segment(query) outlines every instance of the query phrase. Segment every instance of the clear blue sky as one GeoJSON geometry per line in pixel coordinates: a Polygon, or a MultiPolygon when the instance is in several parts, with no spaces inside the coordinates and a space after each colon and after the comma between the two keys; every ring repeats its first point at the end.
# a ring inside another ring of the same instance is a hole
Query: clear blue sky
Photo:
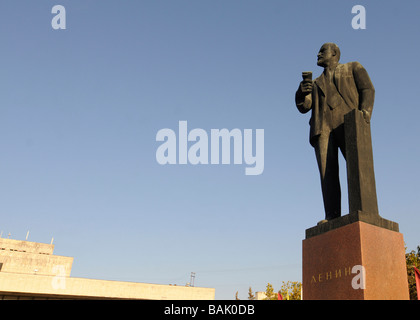
{"type": "MultiPolygon", "coordinates": [[[[367,69],[376,88],[376,99],[372,121],[372,132],[379,210],[384,218],[398,222],[409,251],[420,245],[419,168],[420,104],[418,100],[420,8],[418,0],[391,4],[377,0],[366,1],[192,0],[107,1],[91,0],[21,1],[1,0],[0,5],[0,209],[3,238],[10,232],[13,239],[24,239],[29,229],[29,240],[49,243],[54,236],[55,254],[75,257],[71,276],[113,280],[185,285],[190,279],[190,272],[196,272],[195,285],[216,288],[216,299],[233,299],[237,290],[244,300],[250,285],[254,291],[263,291],[269,281],[278,291],[283,281],[301,281],[301,247],[306,229],[315,225],[324,215],[315,156],[309,141],[309,114],[301,115],[294,106],[294,95],[303,71],[312,70],[315,77],[322,71],[316,64],[316,55],[323,42],[335,42],[341,47],[341,62],[360,61],[367,69]],[[189,129],[265,129],[265,170],[261,176],[244,175],[245,165],[159,165],[155,160],[157,131],[163,128],[177,129],[179,120],[187,120],[189,129]],[[367,25],[365,30],[351,29],[352,7],[358,4],[366,5],[367,25]],[[57,4],[65,6],[67,13],[67,30],[53,30],[51,8],[57,4]]],[[[347,210],[345,174],[343,169],[343,211],[347,210]]]]}

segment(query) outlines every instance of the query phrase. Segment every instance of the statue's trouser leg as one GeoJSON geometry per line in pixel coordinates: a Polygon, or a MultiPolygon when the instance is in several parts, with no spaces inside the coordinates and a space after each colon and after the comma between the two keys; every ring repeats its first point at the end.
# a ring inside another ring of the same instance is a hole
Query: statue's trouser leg
{"type": "Polygon", "coordinates": [[[319,168],[325,213],[325,219],[329,220],[341,216],[341,191],[339,177],[339,168],[338,149],[340,148],[343,154],[345,154],[344,138],[342,125],[341,127],[327,134],[320,135],[315,146],[315,152],[319,168]]]}

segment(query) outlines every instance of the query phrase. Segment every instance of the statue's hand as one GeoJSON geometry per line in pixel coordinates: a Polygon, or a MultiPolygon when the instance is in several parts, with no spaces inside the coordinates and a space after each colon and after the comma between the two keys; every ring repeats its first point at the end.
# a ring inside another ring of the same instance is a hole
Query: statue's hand
{"type": "Polygon", "coordinates": [[[370,123],[370,120],[371,116],[369,112],[365,110],[361,110],[363,114],[364,120],[365,118],[366,123],[370,123]]]}
{"type": "Polygon", "coordinates": [[[305,80],[300,83],[300,88],[301,92],[305,95],[307,95],[311,93],[313,89],[313,81],[309,80],[305,80]]]}

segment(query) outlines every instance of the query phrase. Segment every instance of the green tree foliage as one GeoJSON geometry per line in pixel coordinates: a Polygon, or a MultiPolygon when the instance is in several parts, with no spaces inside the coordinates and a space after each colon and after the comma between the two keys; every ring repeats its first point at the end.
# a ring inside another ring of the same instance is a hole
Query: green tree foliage
{"type": "Polygon", "coordinates": [[[408,279],[409,289],[410,300],[417,300],[417,292],[415,276],[414,270],[413,266],[420,270],[420,246],[417,246],[417,251],[416,253],[413,249],[411,252],[406,253],[407,275],[408,279]]]}
{"type": "Polygon", "coordinates": [[[255,295],[254,295],[251,287],[249,287],[248,296],[248,300],[255,300],[255,295]]]}
{"type": "Polygon", "coordinates": [[[290,281],[284,282],[284,280],[282,286],[279,292],[282,296],[284,300],[301,300],[301,291],[302,285],[300,282],[294,281],[290,281]]]}
{"type": "Polygon", "coordinates": [[[278,294],[280,294],[281,295],[283,300],[301,300],[301,290],[302,286],[300,282],[294,281],[290,281],[284,282],[283,280],[282,284],[281,289],[277,292],[274,291],[273,286],[269,283],[267,284],[265,292],[266,296],[265,300],[278,300],[278,294]]]}
{"type": "Polygon", "coordinates": [[[266,297],[265,296],[264,300],[277,300],[277,295],[274,291],[272,284],[268,283],[266,287],[266,289],[265,293],[266,297]]]}

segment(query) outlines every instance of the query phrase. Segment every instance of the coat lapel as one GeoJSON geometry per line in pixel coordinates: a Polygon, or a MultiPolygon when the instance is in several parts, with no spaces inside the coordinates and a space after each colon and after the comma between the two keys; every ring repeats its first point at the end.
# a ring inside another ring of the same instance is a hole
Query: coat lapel
{"type": "Polygon", "coordinates": [[[334,72],[334,76],[333,78],[334,84],[335,84],[338,91],[339,92],[341,93],[341,81],[340,81],[342,77],[342,64],[338,64],[334,72]]]}
{"type": "Polygon", "coordinates": [[[325,76],[323,72],[315,81],[315,82],[317,85],[321,90],[324,96],[326,96],[326,91],[325,76]]]}

